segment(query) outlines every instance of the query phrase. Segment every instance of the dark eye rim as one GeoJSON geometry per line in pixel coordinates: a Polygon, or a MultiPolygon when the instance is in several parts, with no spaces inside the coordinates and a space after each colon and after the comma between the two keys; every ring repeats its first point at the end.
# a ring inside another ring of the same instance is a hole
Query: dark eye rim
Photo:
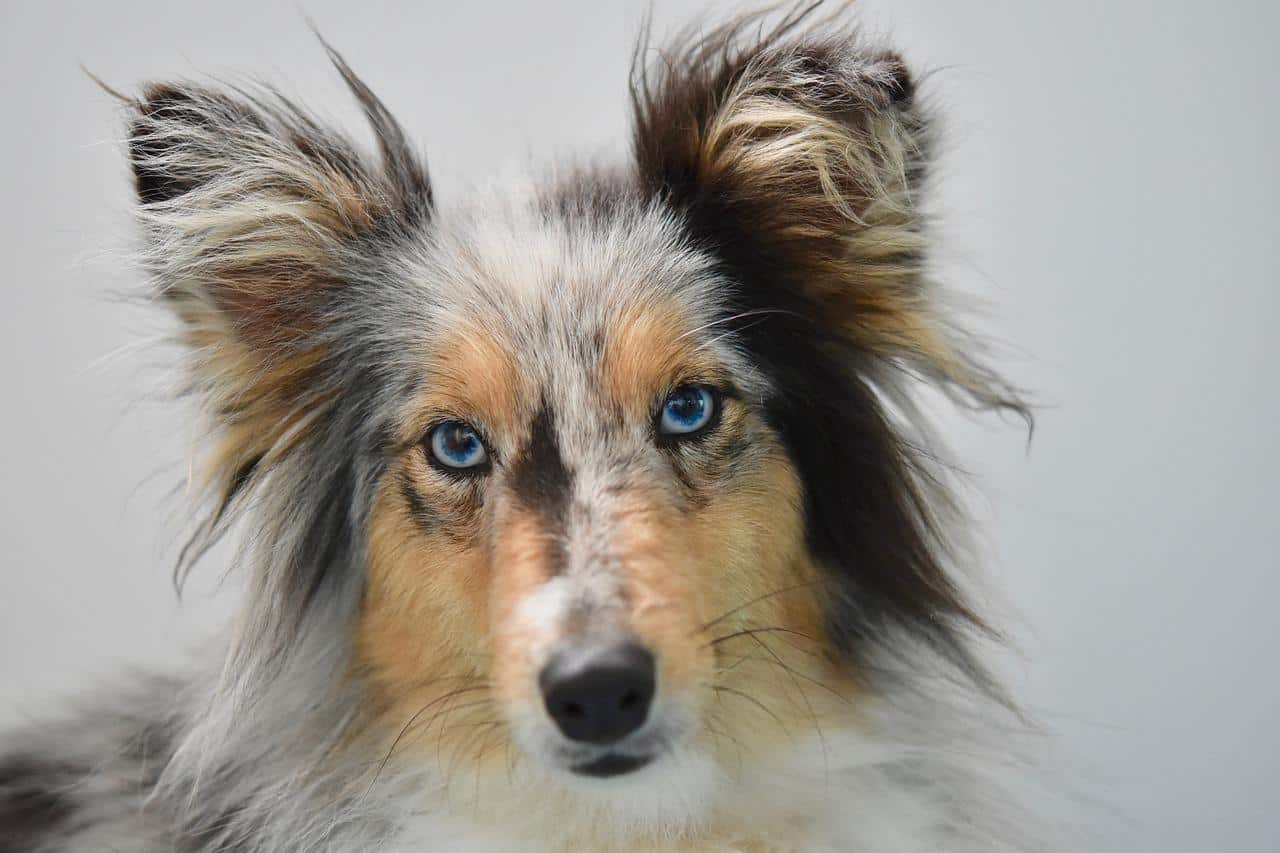
{"type": "Polygon", "coordinates": [[[731,393],[715,385],[704,382],[682,382],[672,386],[660,399],[653,417],[652,431],[658,444],[665,447],[699,442],[707,437],[718,428],[722,420],[726,400],[732,397],[731,393]],[[713,408],[711,416],[707,423],[693,431],[681,433],[662,432],[661,425],[663,410],[671,396],[685,389],[695,389],[707,392],[710,396],[713,408]]]}
{"type": "Polygon", "coordinates": [[[485,476],[491,472],[495,455],[491,445],[483,430],[464,417],[442,416],[432,421],[425,429],[419,443],[422,452],[428,464],[435,470],[447,476],[464,480],[485,476]],[[485,452],[485,458],[483,462],[473,466],[462,467],[450,466],[438,459],[432,447],[432,440],[437,430],[443,427],[458,424],[462,425],[470,429],[478,438],[485,452]]]}

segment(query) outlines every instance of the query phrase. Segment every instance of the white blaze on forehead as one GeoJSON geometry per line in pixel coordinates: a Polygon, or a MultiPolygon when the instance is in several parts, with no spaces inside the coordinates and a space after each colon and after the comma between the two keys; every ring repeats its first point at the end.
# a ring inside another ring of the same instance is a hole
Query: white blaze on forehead
{"type": "Polygon", "coordinates": [[[556,636],[572,604],[572,585],[566,576],[557,576],[538,586],[517,605],[514,629],[524,635],[537,638],[540,643],[556,636]]]}
{"type": "MultiPolygon", "coordinates": [[[[612,558],[570,559],[562,572],[532,590],[517,605],[512,630],[525,637],[534,638],[534,647],[528,650],[534,659],[550,654],[553,646],[571,631],[588,633],[613,631],[622,628],[616,622],[624,613],[622,591],[621,562],[612,558]]],[[[607,538],[606,530],[594,529],[587,534],[592,538],[607,538]]]]}
{"type": "MultiPolygon", "coordinates": [[[[563,574],[552,578],[531,591],[517,604],[513,622],[507,629],[523,638],[529,644],[525,650],[532,661],[542,661],[551,655],[579,614],[589,614],[588,619],[610,613],[609,609],[598,607],[600,580],[598,576],[591,574],[581,575],[563,574]]],[[[610,582],[608,588],[617,589],[616,584],[610,582]]]]}

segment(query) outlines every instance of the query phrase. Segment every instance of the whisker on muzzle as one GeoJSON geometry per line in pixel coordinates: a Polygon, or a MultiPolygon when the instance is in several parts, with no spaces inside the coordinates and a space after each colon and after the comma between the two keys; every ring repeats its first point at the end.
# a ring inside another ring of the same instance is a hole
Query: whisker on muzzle
{"type": "MultiPolygon", "coordinates": [[[[371,793],[378,780],[406,736],[416,726],[423,715],[438,705],[454,701],[463,695],[491,689],[487,684],[479,683],[452,690],[430,701],[417,710],[403,726],[380,762],[366,791],[365,798],[371,793]]],[[[427,730],[439,718],[441,712],[436,712],[424,723],[427,730]]],[[[482,704],[491,700],[486,699],[474,704],[482,704]]],[[[449,676],[438,680],[454,679],[449,676]]]]}
{"type": "Polygon", "coordinates": [[[743,699],[759,709],[774,721],[790,741],[794,742],[794,735],[790,729],[773,709],[758,699],[743,691],[723,685],[709,684],[710,689],[719,696],[725,694],[743,699]]]}
{"type": "Polygon", "coordinates": [[[728,619],[754,606],[771,599],[798,591],[811,589],[821,583],[819,579],[814,579],[774,590],[756,597],[721,614],[702,625],[695,633],[705,632],[728,619]]]}

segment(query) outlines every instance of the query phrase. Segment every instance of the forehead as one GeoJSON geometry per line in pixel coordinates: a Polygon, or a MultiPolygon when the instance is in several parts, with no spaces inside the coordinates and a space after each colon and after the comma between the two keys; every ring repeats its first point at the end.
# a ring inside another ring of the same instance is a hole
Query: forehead
{"type": "MultiPolygon", "coordinates": [[[[428,365],[441,383],[440,391],[473,399],[521,393],[561,399],[582,394],[608,396],[618,403],[647,395],[661,382],[711,377],[708,373],[741,374],[746,368],[720,323],[726,312],[726,287],[711,258],[688,243],[678,217],[660,206],[622,201],[607,205],[550,204],[536,197],[522,202],[502,201],[459,211],[440,221],[418,271],[419,295],[431,305],[423,330],[428,365]]],[[[510,401],[494,400],[492,407],[510,407],[510,401]]]]}

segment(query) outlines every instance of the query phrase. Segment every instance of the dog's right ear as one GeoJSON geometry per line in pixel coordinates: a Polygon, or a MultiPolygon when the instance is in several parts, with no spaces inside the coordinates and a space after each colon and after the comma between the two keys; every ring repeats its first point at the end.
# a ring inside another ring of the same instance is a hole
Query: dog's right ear
{"type": "Polygon", "coordinates": [[[771,12],[750,13],[713,28],[692,27],[650,58],[647,37],[640,42],[632,79],[635,166],[642,190],[678,211],[701,246],[723,261],[739,284],[735,308],[780,311],[805,317],[817,332],[866,361],[905,365],[980,407],[1018,408],[1007,389],[963,349],[967,336],[955,329],[927,274],[930,240],[923,206],[933,134],[929,112],[920,102],[912,76],[897,54],[867,42],[846,17],[848,3],[835,3],[831,15],[821,16],[822,2],[792,4],[773,28],[765,27],[771,12]]]}
{"type": "Polygon", "coordinates": [[[774,384],[768,412],[804,481],[809,549],[834,579],[827,625],[836,644],[855,653],[906,626],[982,682],[986,678],[971,661],[961,638],[969,629],[987,630],[947,570],[955,550],[948,539],[950,499],[918,437],[910,386],[899,381],[904,373],[927,379],[966,406],[1030,414],[1017,392],[983,363],[970,335],[958,328],[930,274],[926,178],[933,135],[930,118],[902,58],[860,36],[844,2],[833,3],[825,17],[820,0],[788,4],[773,27],[774,10],[743,15],[715,28],[691,27],[651,56],[642,38],[633,77],[635,174],[641,191],[680,217],[694,245],[715,259],[724,272],[724,331],[733,330],[774,384]]]}

